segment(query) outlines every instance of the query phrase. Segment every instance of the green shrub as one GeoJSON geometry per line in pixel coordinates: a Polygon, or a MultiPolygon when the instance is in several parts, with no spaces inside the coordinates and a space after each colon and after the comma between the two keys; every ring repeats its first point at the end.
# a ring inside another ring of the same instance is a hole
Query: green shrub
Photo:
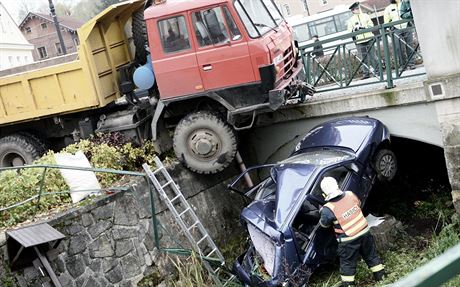
{"type": "MultiPolygon", "coordinates": [[[[141,169],[141,164],[145,162],[152,165],[155,156],[152,142],[146,142],[142,147],[133,145],[129,140],[125,139],[118,133],[97,135],[88,140],[83,140],[75,144],[69,145],[60,152],[74,153],[80,150],[86,155],[91,164],[95,168],[105,168],[119,170],[137,170],[141,169]]],[[[4,208],[25,201],[39,193],[42,178],[44,169],[40,168],[25,169],[5,171],[0,173],[0,208],[4,208]]],[[[0,228],[10,227],[33,217],[38,210],[41,213],[46,213],[58,207],[72,203],[71,202],[69,193],[46,195],[41,197],[39,206],[36,205],[37,200],[28,202],[6,211],[0,212],[0,228]]],[[[46,173],[45,181],[42,192],[53,193],[69,191],[69,189],[60,173],[58,169],[48,169],[46,173]]],[[[102,187],[105,188],[111,187],[114,183],[121,179],[120,175],[105,173],[97,173],[97,177],[102,187]]],[[[53,151],[50,151],[35,162],[35,164],[56,164],[53,151]]]]}

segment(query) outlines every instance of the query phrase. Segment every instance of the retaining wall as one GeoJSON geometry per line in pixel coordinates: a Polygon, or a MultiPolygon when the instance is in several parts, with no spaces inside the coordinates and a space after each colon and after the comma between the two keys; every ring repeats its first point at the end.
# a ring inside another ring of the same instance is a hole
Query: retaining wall
{"type": "MultiPolygon", "coordinates": [[[[156,278],[155,285],[163,280],[172,270],[169,259],[155,247],[149,191],[146,182],[139,179],[130,190],[99,198],[87,206],[70,210],[47,221],[51,225],[66,236],[56,249],[47,252],[47,256],[62,285],[70,287],[136,286],[141,279],[148,275],[156,278]]],[[[180,187],[183,193],[220,248],[224,248],[231,236],[238,228],[238,219],[243,203],[242,198],[227,191],[226,186],[237,171],[229,168],[221,174],[208,176],[196,175],[176,164],[169,171],[180,187]]],[[[0,237],[0,280],[1,286],[19,286],[23,287],[38,286],[49,279],[41,277],[38,270],[32,266],[16,272],[9,272],[4,232],[0,237]]],[[[177,227],[170,213],[159,200],[155,191],[155,205],[157,218],[166,228],[160,229],[159,236],[162,247],[178,247],[168,234],[171,233],[177,237],[177,227]]]]}

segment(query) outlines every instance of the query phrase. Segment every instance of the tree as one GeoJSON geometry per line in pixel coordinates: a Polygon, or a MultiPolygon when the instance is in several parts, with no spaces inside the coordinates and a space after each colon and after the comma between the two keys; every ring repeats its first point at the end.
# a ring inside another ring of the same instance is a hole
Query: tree
{"type": "Polygon", "coordinates": [[[105,9],[109,6],[113,4],[115,4],[121,2],[120,0],[100,0],[99,3],[98,5],[97,3],[97,7],[99,10],[99,12],[105,9]]]}

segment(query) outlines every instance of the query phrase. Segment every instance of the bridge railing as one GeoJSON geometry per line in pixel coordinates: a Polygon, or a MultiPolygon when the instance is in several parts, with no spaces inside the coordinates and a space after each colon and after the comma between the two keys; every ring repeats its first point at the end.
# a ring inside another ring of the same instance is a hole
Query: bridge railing
{"type": "Polygon", "coordinates": [[[386,24],[380,25],[324,40],[299,47],[306,74],[306,81],[316,87],[319,92],[379,83],[387,83],[386,88],[394,88],[394,80],[426,74],[420,70],[410,71],[423,61],[416,35],[415,27],[409,20],[401,20],[386,24]],[[368,32],[373,33],[374,37],[368,38],[368,43],[365,47],[356,43],[353,38],[368,32]],[[324,55],[318,56],[315,47],[320,45],[324,55]],[[397,29],[402,27],[408,25],[402,29],[397,29]],[[365,74],[369,74],[368,79],[365,74]]]}

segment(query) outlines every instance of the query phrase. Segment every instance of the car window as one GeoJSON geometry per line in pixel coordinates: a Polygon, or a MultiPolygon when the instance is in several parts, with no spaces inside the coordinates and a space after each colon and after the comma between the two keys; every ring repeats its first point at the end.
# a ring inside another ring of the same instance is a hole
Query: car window
{"type": "Polygon", "coordinates": [[[266,199],[273,198],[276,196],[276,185],[272,178],[267,178],[264,183],[262,183],[256,194],[255,199],[256,200],[266,199]]]}
{"type": "Polygon", "coordinates": [[[323,166],[343,161],[352,159],[354,157],[349,154],[345,152],[336,150],[320,149],[310,151],[306,152],[303,152],[297,155],[291,157],[279,163],[291,163],[312,164],[318,166],[323,166]]]}
{"type": "Polygon", "coordinates": [[[332,177],[336,179],[339,186],[343,191],[344,185],[343,187],[346,178],[349,172],[347,168],[343,166],[339,166],[324,173],[317,181],[311,193],[316,196],[321,198],[323,193],[320,186],[321,180],[325,177],[332,177]]]}
{"type": "Polygon", "coordinates": [[[225,43],[229,40],[228,34],[222,10],[220,7],[215,7],[215,8],[203,10],[196,12],[192,13],[192,19],[195,31],[196,37],[200,47],[225,43]]]}
{"type": "Polygon", "coordinates": [[[189,34],[187,30],[185,19],[182,15],[164,20],[159,21],[158,24],[163,50],[166,53],[170,53],[183,51],[191,48],[189,38],[189,34]]]}

